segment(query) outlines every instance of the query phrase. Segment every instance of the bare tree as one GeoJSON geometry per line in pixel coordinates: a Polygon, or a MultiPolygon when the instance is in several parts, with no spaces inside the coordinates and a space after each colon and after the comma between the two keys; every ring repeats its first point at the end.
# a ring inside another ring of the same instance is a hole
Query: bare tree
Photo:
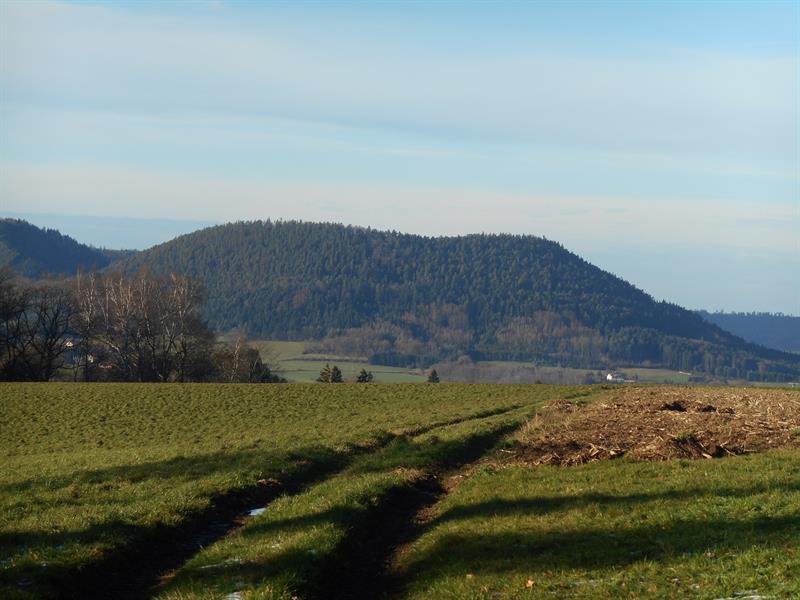
{"type": "Polygon", "coordinates": [[[72,311],[69,293],[62,283],[55,282],[42,284],[36,287],[33,294],[32,310],[27,313],[31,316],[26,320],[27,332],[33,352],[32,369],[32,379],[40,381],[49,381],[64,364],[64,358],[71,342],[68,336],[72,311]]]}
{"type": "Polygon", "coordinates": [[[15,275],[9,267],[3,267],[0,271],[0,373],[3,379],[12,380],[23,378],[23,363],[20,357],[25,350],[26,337],[24,333],[24,320],[30,304],[30,295],[25,287],[18,285],[15,275]]]}
{"type": "Polygon", "coordinates": [[[2,354],[1,367],[3,379],[45,381],[50,380],[64,364],[65,356],[69,349],[69,330],[72,308],[69,294],[62,282],[45,282],[34,286],[15,278],[9,270],[3,270],[0,274],[0,350],[2,354]]]}
{"type": "Polygon", "coordinates": [[[117,274],[102,276],[94,274],[83,278],[77,287],[78,322],[83,336],[83,349],[87,374],[90,365],[89,356],[102,355],[104,362],[101,366],[114,378],[136,381],[187,381],[207,378],[213,345],[213,335],[201,318],[202,288],[197,282],[185,276],[156,277],[144,271],[132,277],[117,274]]]}

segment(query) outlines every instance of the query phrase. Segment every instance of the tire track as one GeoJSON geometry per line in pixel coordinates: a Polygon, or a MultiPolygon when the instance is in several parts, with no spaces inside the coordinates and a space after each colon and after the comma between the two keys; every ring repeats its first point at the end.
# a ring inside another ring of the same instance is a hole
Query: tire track
{"type": "Polygon", "coordinates": [[[474,436],[439,464],[405,486],[399,486],[384,496],[374,508],[351,529],[332,557],[322,565],[318,574],[306,590],[300,590],[299,597],[311,600],[343,600],[386,599],[395,597],[402,591],[404,582],[401,575],[392,570],[393,559],[398,550],[418,537],[423,529],[426,515],[450,490],[447,482],[462,469],[477,462],[503,438],[519,428],[519,424],[503,425],[484,434],[474,436]]]}

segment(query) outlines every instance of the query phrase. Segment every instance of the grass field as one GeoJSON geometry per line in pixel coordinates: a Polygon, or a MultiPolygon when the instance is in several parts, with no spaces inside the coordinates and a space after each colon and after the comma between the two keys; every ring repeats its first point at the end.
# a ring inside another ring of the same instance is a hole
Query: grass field
{"type": "Polygon", "coordinates": [[[423,535],[402,554],[401,565],[411,583],[408,599],[519,598],[731,598],[749,589],[752,596],[787,599],[800,597],[800,452],[778,452],[736,457],[711,462],[682,460],[659,463],[598,462],[571,468],[557,467],[486,469],[473,475],[442,503],[423,535]]]}
{"type": "MultiPolygon", "coordinates": [[[[357,598],[373,597],[370,589],[350,589],[343,593],[342,587],[349,584],[339,579],[340,563],[360,563],[349,566],[357,573],[361,573],[366,556],[351,557],[343,548],[355,542],[351,532],[360,530],[368,538],[374,534],[358,524],[366,520],[376,521],[374,511],[390,497],[406,497],[409,501],[425,473],[456,463],[472,452],[491,447],[505,431],[521,424],[530,413],[530,405],[511,411],[464,421],[423,433],[399,438],[372,454],[359,457],[340,473],[312,487],[303,494],[279,499],[261,516],[251,521],[241,530],[199,553],[181,569],[158,597],[163,600],[222,597],[228,593],[239,592],[246,598],[290,598],[300,593],[302,597],[328,598],[336,594],[357,598]]],[[[397,508],[384,517],[402,525],[397,508]]]]}
{"type": "MultiPolygon", "coordinates": [[[[341,369],[346,380],[354,380],[362,368],[373,372],[377,382],[388,383],[405,383],[424,382],[426,378],[421,370],[370,365],[365,357],[338,356],[306,353],[306,343],[301,341],[257,340],[249,342],[260,350],[266,360],[277,367],[280,374],[291,382],[314,382],[325,364],[336,364],[341,369]]],[[[480,361],[475,363],[475,377],[454,379],[458,381],[499,382],[532,382],[534,379],[503,379],[496,376],[496,369],[530,369],[533,377],[549,383],[562,383],[581,382],[586,375],[603,376],[609,371],[542,366],[533,367],[532,363],[509,361],[480,361]]],[[[630,367],[620,369],[627,377],[634,378],[641,384],[691,384],[691,375],[677,371],[658,368],[630,367]]],[[[786,384],[753,384],[744,380],[735,380],[728,383],[735,386],[762,385],[766,387],[790,387],[786,384]]]]}
{"type": "Polygon", "coordinates": [[[362,368],[372,372],[376,383],[415,383],[425,382],[426,378],[420,371],[401,368],[371,365],[362,357],[346,357],[305,353],[305,342],[260,340],[251,343],[258,348],[264,358],[277,366],[279,374],[291,382],[314,382],[326,364],[336,364],[342,372],[345,381],[354,381],[362,368]]]}
{"type": "Polygon", "coordinates": [[[311,382],[315,381],[326,364],[336,364],[342,372],[345,381],[354,381],[362,368],[372,372],[376,383],[422,383],[426,382],[426,377],[419,372],[401,368],[370,365],[365,362],[350,362],[331,360],[285,360],[280,363],[280,374],[292,382],[311,382]]]}
{"type": "MultiPolygon", "coordinates": [[[[634,367],[620,369],[626,376],[632,378],[637,378],[639,383],[678,384],[685,384],[690,382],[690,375],[666,369],[634,367]]],[[[572,375],[579,379],[587,375],[607,374],[609,370],[563,368],[558,367],[538,366],[536,371],[546,378],[550,376],[556,376],[560,374],[572,375]]],[[[513,361],[483,361],[475,364],[482,365],[511,367],[527,364],[513,361]]]]}
{"type": "Polygon", "coordinates": [[[296,385],[0,384],[0,437],[3,467],[0,477],[0,534],[2,541],[0,596],[33,598],[53,594],[59,583],[80,567],[97,562],[164,526],[177,526],[189,516],[208,510],[214,498],[253,487],[259,479],[285,479],[312,471],[334,471],[347,462],[356,443],[385,440],[392,434],[525,406],[532,407],[564,389],[479,386],[376,385],[296,385]]]}
{"type": "MultiPolygon", "coordinates": [[[[713,460],[642,463],[624,459],[595,462],[578,467],[518,466],[506,462],[524,441],[517,432],[546,401],[557,400],[580,406],[623,404],[636,396],[636,387],[517,385],[353,385],[1,384],[0,389],[0,547],[0,598],[94,597],[156,597],[166,600],[197,598],[529,598],[729,598],[744,590],[776,598],[800,598],[800,451],[787,449],[713,460]],[[265,506],[259,517],[241,517],[243,510],[265,506]]],[[[761,414],[770,414],[769,402],[800,405],[800,393],[764,390],[757,400],[761,414]]],[[[665,389],[704,401],[703,387],[665,389]]],[[[648,396],[661,388],[641,387],[648,396]]],[[[725,395],[728,388],[706,388],[725,395]]]]}
{"type": "Polygon", "coordinates": [[[689,383],[691,375],[666,369],[648,368],[642,368],[632,367],[621,370],[629,377],[637,377],[640,383],[680,384],[684,384],[689,383]]]}
{"type": "Polygon", "coordinates": [[[305,342],[299,341],[260,340],[259,340],[249,342],[260,350],[263,356],[270,359],[281,361],[302,358],[305,348],[305,342]]]}

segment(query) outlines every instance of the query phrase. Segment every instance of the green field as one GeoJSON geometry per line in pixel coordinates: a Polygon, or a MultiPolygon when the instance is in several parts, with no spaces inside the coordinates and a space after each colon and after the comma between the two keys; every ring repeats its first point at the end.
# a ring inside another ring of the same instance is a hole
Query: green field
{"type": "Polygon", "coordinates": [[[305,353],[305,342],[259,340],[251,343],[258,348],[264,358],[275,365],[280,375],[291,382],[314,382],[326,364],[336,364],[342,372],[345,381],[354,381],[362,368],[372,372],[376,383],[415,383],[424,382],[426,378],[421,371],[402,368],[370,365],[364,357],[346,357],[305,353]]]}
{"type": "Polygon", "coordinates": [[[305,342],[299,341],[258,340],[249,342],[257,348],[265,358],[273,359],[279,361],[301,358],[302,357],[306,346],[305,342]]]}
{"type": "Polygon", "coordinates": [[[400,368],[370,365],[364,362],[349,362],[330,360],[285,360],[280,363],[280,375],[293,382],[311,382],[315,381],[326,364],[336,364],[342,372],[345,381],[351,381],[355,380],[362,368],[373,373],[375,383],[425,383],[426,377],[420,372],[400,368]]]}
{"type": "Polygon", "coordinates": [[[208,510],[213,498],[254,487],[259,478],[283,479],[335,471],[347,463],[354,451],[353,444],[383,443],[398,434],[521,407],[528,411],[547,398],[563,393],[563,389],[526,388],[521,386],[379,385],[56,384],[0,384],[0,435],[3,467],[0,477],[0,530],[2,537],[0,597],[37,597],[52,593],[69,574],[151,534],[155,528],[179,525],[188,516],[208,510]]]}
{"type": "Polygon", "coordinates": [[[409,599],[514,598],[571,598],[594,599],[653,598],[732,598],[746,590],[761,598],[800,598],[800,452],[778,452],[736,457],[712,462],[679,460],[663,463],[599,462],[572,468],[557,467],[485,469],[461,484],[441,505],[423,533],[402,556],[400,564],[410,582],[409,599]]]}
{"type": "Polygon", "coordinates": [[[690,382],[690,375],[676,371],[666,369],[648,368],[644,368],[630,367],[621,370],[629,377],[636,377],[640,383],[680,384],[685,384],[690,382]]]}
{"type": "Polygon", "coordinates": [[[401,598],[729,598],[743,590],[780,599],[800,596],[800,451],[790,450],[696,462],[637,463],[621,460],[568,468],[501,466],[519,428],[549,399],[574,399],[590,403],[615,391],[597,386],[418,384],[410,385],[0,384],[0,546],[0,598],[101,597],[216,598],[401,598]],[[219,526],[220,511],[230,505],[236,511],[265,506],[264,514],[232,523],[187,551],[178,540],[219,526]],[[112,586],[125,581],[138,593],[128,596],[112,586]]]}
{"type": "MultiPolygon", "coordinates": [[[[282,376],[293,382],[314,382],[325,364],[337,364],[342,371],[346,380],[354,380],[362,368],[373,372],[377,382],[392,383],[409,383],[425,381],[422,370],[370,365],[365,357],[347,357],[306,353],[306,343],[301,341],[258,340],[251,343],[260,350],[265,359],[274,363],[282,376]]],[[[681,384],[688,384],[691,376],[667,369],[647,368],[626,368],[622,371],[631,378],[637,377],[640,383],[681,384]]],[[[545,366],[535,366],[537,375],[547,380],[561,381],[557,376],[564,375],[579,380],[586,375],[597,375],[598,370],[565,368],[545,366]]],[[[510,361],[480,361],[475,364],[481,374],[481,367],[504,367],[533,368],[533,364],[510,361]]]]}

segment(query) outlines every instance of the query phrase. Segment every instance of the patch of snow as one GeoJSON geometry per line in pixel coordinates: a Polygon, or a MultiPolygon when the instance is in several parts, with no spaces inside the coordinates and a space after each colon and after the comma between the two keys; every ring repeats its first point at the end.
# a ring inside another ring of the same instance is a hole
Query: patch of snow
{"type": "Polygon", "coordinates": [[[262,514],[266,511],[266,507],[258,507],[260,508],[255,508],[248,511],[248,515],[252,517],[258,516],[262,514]]]}
{"type": "Polygon", "coordinates": [[[242,560],[238,558],[231,558],[219,563],[210,564],[199,567],[199,570],[204,570],[218,568],[226,566],[233,564],[238,564],[242,562],[242,560]]]}

